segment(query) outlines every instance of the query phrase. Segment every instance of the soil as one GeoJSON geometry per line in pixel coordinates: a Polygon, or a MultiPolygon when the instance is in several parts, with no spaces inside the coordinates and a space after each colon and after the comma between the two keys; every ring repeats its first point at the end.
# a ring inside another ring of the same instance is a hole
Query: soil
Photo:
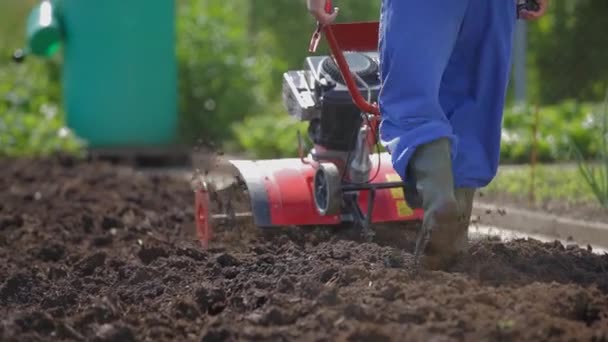
{"type": "Polygon", "coordinates": [[[503,242],[488,239],[473,242],[471,250],[449,270],[413,273],[412,239],[416,226],[386,229],[389,235],[374,242],[361,242],[345,233],[324,229],[289,228],[280,231],[262,232],[245,223],[219,225],[211,249],[201,249],[193,230],[193,192],[189,183],[176,177],[137,172],[129,168],[92,161],[77,161],[63,156],[45,159],[0,161],[0,339],[4,341],[88,340],[95,341],[220,341],[243,340],[368,341],[391,340],[448,341],[478,340],[491,341],[529,340],[608,341],[608,255],[598,255],[586,249],[530,240],[503,242]]]}

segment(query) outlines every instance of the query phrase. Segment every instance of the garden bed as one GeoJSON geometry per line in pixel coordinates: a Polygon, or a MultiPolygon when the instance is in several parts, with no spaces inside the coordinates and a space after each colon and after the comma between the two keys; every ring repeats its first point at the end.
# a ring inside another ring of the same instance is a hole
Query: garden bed
{"type": "Polygon", "coordinates": [[[129,169],[105,164],[79,162],[66,158],[39,160],[0,160],[0,282],[0,337],[3,341],[74,340],[122,341],[139,340],[219,341],[226,340],[313,340],[317,341],[428,340],[606,340],[608,336],[608,255],[597,255],[587,250],[531,240],[520,240],[503,243],[492,240],[475,241],[469,253],[448,272],[424,272],[416,277],[412,272],[411,231],[395,232],[393,239],[364,244],[324,230],[295,230],[263,234],[246,224],[220,228],[211,250],[202,250],[193,235],[193,193],[187,181],[177,177],[137,173],[129,169]]]}

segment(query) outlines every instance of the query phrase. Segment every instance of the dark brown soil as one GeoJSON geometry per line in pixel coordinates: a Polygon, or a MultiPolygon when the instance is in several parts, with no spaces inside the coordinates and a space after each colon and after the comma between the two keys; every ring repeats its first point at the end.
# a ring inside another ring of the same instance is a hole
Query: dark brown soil
{"type": "Polygon", "coordinates": [[[43,160],[0,160],[0,341],[73,340],[110,341],[191,341],[255,340],[370,341],[393,340],[448,341],[498,341],[521,340],[608,341],[608,257],[554,243],[545,244],[535,241],[496,242],[491,240],[476,242],[468,255],[448,272],[424,272],[417,276],[412,275],[411,229],[397,230],[378,243],[363,243],[323,229],[260,233],[245,225],[222,226],[210,251],[201,249],[193,234],[193,193],[187,181],[166,176],[153,176],[105,164],[77,162],[66,157],[43,160]]]}

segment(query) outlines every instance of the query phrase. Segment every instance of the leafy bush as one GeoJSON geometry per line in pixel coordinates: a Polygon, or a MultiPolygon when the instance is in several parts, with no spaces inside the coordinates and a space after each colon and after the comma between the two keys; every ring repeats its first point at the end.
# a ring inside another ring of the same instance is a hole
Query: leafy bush
{"type": "MultiPolygon", "coordinates": [[[[592,191],[586,187],[581,185],[585,184],[584,178],[577,169],[575,165],[564,165],[540,164],[534,168],[535,175],[534,180],[534,194],[535,204],[542,205],[554,200],[571,204],[589,204],[595,201],[592,191]]],[[[518,165],[499,168],[497,176],[489,185],[481,190],[482,193],[489,194],[506,194],[515,199],[527,202],[532,181],[530,165],[518,165]]]]}
{"type": "Polygon", "coordinates": [[[586,183],[593,193],[598,202],[605,208],[608,208],[608,120],[608,95],[603,107],[602,115],[598,118],[601,123],[598,140],[599,142],[599,163],[590,163],[586,160],[585,155],[580,146],[580,142],[576,140],[576,136],[571,138],[571,146],[576,156],[579,172],[584,178],[586,183]]]}
{"type": "Polygon", "coordinates": [[[298,131],[301,133],[303,148],[306,154],[308,139],[306,134],[307,122],[299,122],[290,116],[286,111],[282,111],[282,106],[277,105],[266,115],[248,117],[242,122],[235,125],[234,129],[236,136],[236,141],[239,149],[247,151],[251,157],[260,158],[298,157],[298,142],[297,137],[298,131]]]}
{"type": "MultiPolygon", "coordinates": [[[[597,156],[599,146],[592,133],[593,129],[598,127],[594,105],[588,103],[582,104],[575,101],[565,101],[559,105],[541,107],[539,111],[539,124],[537,134],[537,152],[538,160],[542,162],[563,161],[572,160],[570,148],[570,140],[573,139],[579,147],[582,154],[588,159],[597,156]]],[[[504,116],[501,155],[501,161],[507,163],[520,163],[529,161],[532,148],[532,128],[534,120],[534,108],[515,107],[507,108],[504,116]]]]}
{"type": "Polygon", "coordinates": [[[254,54],[249,39],[250,33],[247,29],[247,6],[243,6],[243,0],[189,0],[178,2],[177,41],[177,51],[179,66],[179,99],[181,118],[181,135],[185,141],[192,142],[201,137],[209,140],[222,141],[230,140],[232,136],[231,124],[260,111],[265,105],[265,98],[260,93],[260,88],[264,86],[271,61],[262,54],[254,54]]]}
{"type": "Polygon", "coordinates": [[[64,126],[64,116],[60,103],[60,90],[57,78],[57,66],[49,62],[31,60],[24,65],[7,65],[0,69],[0,120],[0,156],[35,156],[52,154],[57,152],[78,153],[82,151],[83,143],[64,126]]]}
{"type": "Polygon", "coordinates": [[[0,156],[29,156],[46,155],[58,152],[81,152],[83,145],[68,129],[63,126],[63,114],[61,104],[61,90],[59,80],[59,65],[54,61],[44,61],[34,58],[29,59],[25,64],[17,65],[11,62],[10,57],[14,49],[23,46],[25,37],[24,30],[25,23],[24,19],[30,9],[36,1],[30,0],[19,1],[0,2],[0,58],[0,116],[0,156]]]}
{"type": "MultiPolygon", "coordinates": [[[[307,44],[315,22],[306,12],[304,1],[276,0],[271,5],[264,1],[222,0],[183,0],[177,2],[177,53],[179,65],[179,100],[182,138],[188,144],[201,138],[231,145],[258,155],[296,155],[295,129],[304,125],[292,122],[280,105],[280,76],[287,69],[300,67],[307,52],[307,44]]],[[[553,104],[566,97],[581,98],[587,101],[595,101],[606,83],[606,47],[599,44],[604,37],[600,29],[608,7],[603,1],[562,2],[551,7],[547,17],[530,27],[529,62],[529,94],[542,104],[539,132],[539,160],[544,161],[570,160],[568,136],[576,141],[584,158],[593,158],[598,155],[600,146],[589,132],[597,125],[591,118],[592,107],[571,102],[553,104]]],[[[0,52],[6,59],[0,59],[0,139],[2,154],[43,153],[56,149],[76,150],[80,143],[72,137],[59,138],[57,133],[62,127],[61,97],[56,65],[42,62],[32,58],[19,67],[9,64],[8,57],[13,49],[23,45],[25,17],[36,0],[0,2],[0,52]]],[[[507,109],[503,139],[502,161],[508,163],[528,161],[531,149],[531,127],[533,116],[531,110],[515,108],[507,109]]],[[[340,22],[378,20],[379,2],[355,1],[341,8],[340,22]]],[[[327,52],[322,43],[319,53],[327,52]]]]}

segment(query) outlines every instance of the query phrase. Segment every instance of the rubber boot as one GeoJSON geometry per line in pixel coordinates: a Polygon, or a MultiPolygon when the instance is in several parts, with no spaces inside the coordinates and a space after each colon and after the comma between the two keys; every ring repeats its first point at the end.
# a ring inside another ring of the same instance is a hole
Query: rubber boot
{"type": "Polygon", "coordinates": [[[461,253],[468,252],[469,244],[468,236],[471,217],[472,214],[473,202],[476,189],[470,188],[457,188],[455,191],[455,196],[458,207],[458,222],[454,248],[456,252],[461,253]]]}
{"type": "Polygon", "coordinates": [[[458,204],[456,199],[453,178],[450,142],[447,138],[443,138],[418,147],[410,162],[408,172],[415,178],[417,190],[422,198],[424,214],[422,226],[417,238],[415,254],[416,260],[421,262],[424,267],[431,269],[440,269],[446,266],[446,262],[451,260],[457,252],[455,248],[455,240],[459,233],[458,217],[459,219],[458,204]]]}

